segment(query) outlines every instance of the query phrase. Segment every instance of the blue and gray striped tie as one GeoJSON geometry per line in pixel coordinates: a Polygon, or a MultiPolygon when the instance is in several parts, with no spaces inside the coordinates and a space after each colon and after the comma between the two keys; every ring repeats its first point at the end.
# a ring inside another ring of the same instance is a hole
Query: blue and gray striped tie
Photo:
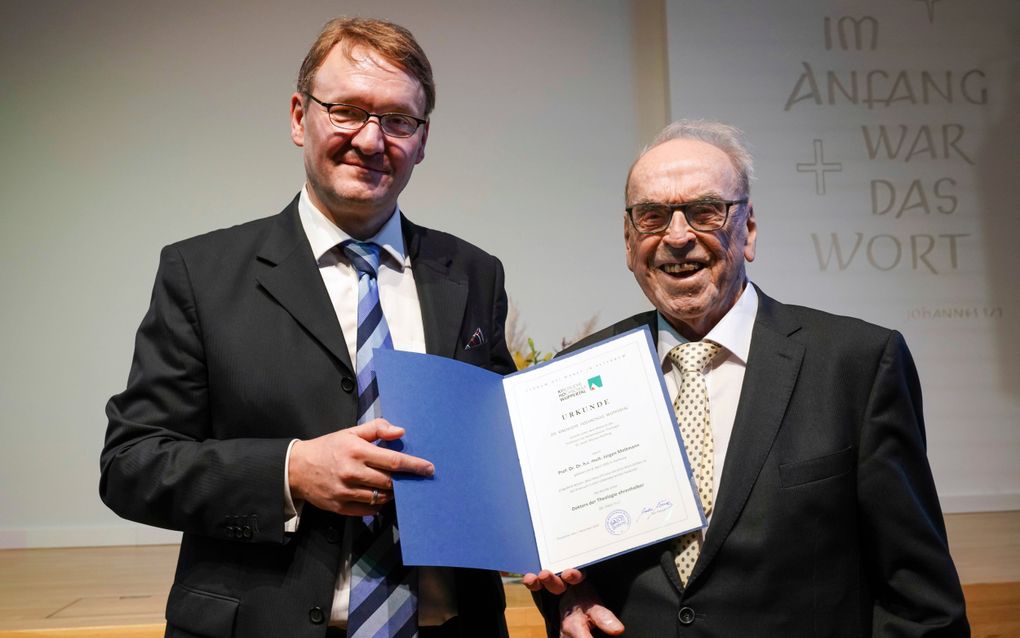
{"type": "MultiPolygon", "coordinates": [[[[413,638],[417,636],[417,571],[402,565],[399,547],[399,533],[395,524],[394,511],[390,508],[381,515],[353,521],[352,566],[347,634],[349,638],[413,638]]],[[[377,244],[348,241],[340,245],[359,275],[357,346],[356,358],[358,397],[358,423],[364,423],[379,416],[379,395],[373,360],[373,348],[392,348],[392,342],[379,299],[377,276],[380,258],[380,248],[377,244]]]]}

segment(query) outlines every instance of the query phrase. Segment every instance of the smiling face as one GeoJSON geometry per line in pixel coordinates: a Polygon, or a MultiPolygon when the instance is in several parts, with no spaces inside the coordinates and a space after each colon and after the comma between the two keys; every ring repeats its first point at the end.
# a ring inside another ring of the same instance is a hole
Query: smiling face
{"type": "MultiPolygon", "coordinates": [[[[377,118],[371,118],[359,131],[345,131],[332,126],[326,109],[296,92],[291,99],[291,133],[294,143],[304,148],[304,161],[310,197],[313,203],[337,225],[355,238],[364,239],[376,233],[395,209],[397,198],[408,182],[415,165],[423,160],[428,131],[427,122],[408,138],[395,138],[383,135],[377,118]]],[[[425,99],[420,81],[365,47],[354,47],[347,57],[340,46],[335,46],[315,74],[310,93],[324,102],[352,104],[373,113],[403,113],[424,119],[425,99]]]]}
{"type": "MultiPolygon", "coordinates": [[[[726,226],[714,231],[694,231],[687,225],[682,213],[676,212],[669,227],[661,233],[646,235],[637,233],[625,215],[624,223],[627,262],[640,287],[651,302],[684,337],[695,341],[706,335],[737,301],[746,281],[744,262],[754,260],[756,224],[751,203],[732,207],[726,226]]],[[[698,199],[737,200],[744,196],[737,173],[728,156],[720,149],[705,142],[689,139],[674,139],[656,146],[643,155],[632,169],[627,188],[627,205],[652,202],[676,204],[698,199]]]]}

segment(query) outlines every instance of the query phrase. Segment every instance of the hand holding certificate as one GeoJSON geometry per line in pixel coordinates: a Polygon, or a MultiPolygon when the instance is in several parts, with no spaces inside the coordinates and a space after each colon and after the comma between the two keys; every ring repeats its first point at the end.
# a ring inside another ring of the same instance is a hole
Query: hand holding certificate
{"type": "Polygon", "coordinates": [[[544,364],[505,377],[444,358],[396,351],[376,351],[383,416],[407,430],[404,451],[433,461],[437,472],[432,479],[396,476],[395,490],[404,564],[473,567],[519,572],[557,571],[589,564],[701,527],[705,523],[647,328],[630,332],[544,364]]]}

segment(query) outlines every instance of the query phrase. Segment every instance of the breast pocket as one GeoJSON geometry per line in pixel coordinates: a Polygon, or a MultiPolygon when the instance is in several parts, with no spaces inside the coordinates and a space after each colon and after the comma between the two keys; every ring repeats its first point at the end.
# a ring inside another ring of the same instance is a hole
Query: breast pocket
{"type": "Polygon", "coordinates": [[[781,464],[779,468],[781,487],[788,488],[823,480],[848,473],[855,467],[855,449],[851,446],[836,452],[807,460],[781,464]]]}

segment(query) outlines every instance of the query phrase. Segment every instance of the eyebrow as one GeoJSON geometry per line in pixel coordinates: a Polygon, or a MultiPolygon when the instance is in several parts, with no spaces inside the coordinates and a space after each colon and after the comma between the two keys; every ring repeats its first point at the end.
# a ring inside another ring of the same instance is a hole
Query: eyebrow
{"type": "Polygon", "coordinates": [[[628,206],[634,206],[646,204],[685,205],[692,203],[707,201],[729,201],[724,197],[714,192],[701,195],[694,198],[678,202],[665,201],[643,200],[635,202],[628,206]]]}

